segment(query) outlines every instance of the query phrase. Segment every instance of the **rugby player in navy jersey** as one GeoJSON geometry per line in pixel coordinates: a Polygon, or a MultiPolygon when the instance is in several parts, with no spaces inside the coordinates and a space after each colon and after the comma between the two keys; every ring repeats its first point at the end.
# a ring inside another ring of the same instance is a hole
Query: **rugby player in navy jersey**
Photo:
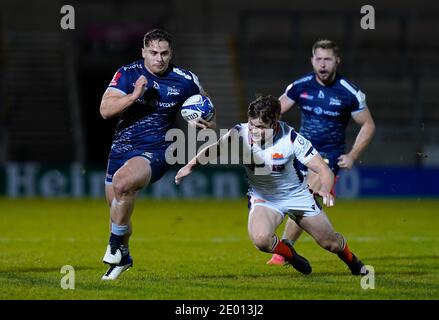
{"type": "MultiPolygon", "coordinates": [[[[341,60],[338,45],[331,40],[319,40],[313,45],[311,61],[314,72],[304,76],[290,84],[280,98],[282,115],[290,110],[293,106],[297,106],[301,112],[301,122],[300,133],[312,143],[328,164],[333,173],[337,176],[339,169],[350,169],[372,139],[375,131],[374,121],[366,104],[366,95],[336,71],[341,60]],[[353,145],[347,153],[346,151],[345,130],[351,117],[360,128],[353,145]]],[[[283,239],[289,241],[293,245],[303,231],[293,220],[287,219],[283,239]]],[[[319,190],[321,185],[318,175],[312,171],[302,167],[307,176],[307,181],[310,190],[319,190]]],[[[274,254],[267,264],[281,265],[286,261],[282,256],[274,254]]]]}
{"type": "MultiPolygon", "coordinates": [[[[101,100],[100,113],[104,119],[119,117],[109,155],[105,183],[106,199],[110,207],[111,231],[109,243],[102,261],[110,266],[101,280],[114,280],[133,264],[128,245],[132,231],[131,216],[138,191],[160,179],[169,168],[164,154],[171,141],[165,141],[166,132],[173,127],[175,117],[184,101],[191,96],[199,93],[205,94],[196,75],[189,71],[181,69],[170,63],[172,56],[172,37],[165,31],[155,29],[146,33],[143,40],[142,59],[121,67],[115,74],[101,100]]],[[[196,125],[201,128],[215,128],[215,120],[208,122],[201,119],[196,125]]]]}

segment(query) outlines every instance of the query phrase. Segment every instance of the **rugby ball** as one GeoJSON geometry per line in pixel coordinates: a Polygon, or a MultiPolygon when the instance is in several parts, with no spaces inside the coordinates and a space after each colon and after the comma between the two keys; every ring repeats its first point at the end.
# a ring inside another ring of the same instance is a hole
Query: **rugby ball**
{"type": "Polygon", "coordinates": [[[214,105],[210,99],[206,96],[199,94],[189,97],[182,105],[181,110],[181,114],[183,118],[187,121],[197,121],[201,118],[207,121],[210,121],[214,115],[215,111],[214,105]]]}

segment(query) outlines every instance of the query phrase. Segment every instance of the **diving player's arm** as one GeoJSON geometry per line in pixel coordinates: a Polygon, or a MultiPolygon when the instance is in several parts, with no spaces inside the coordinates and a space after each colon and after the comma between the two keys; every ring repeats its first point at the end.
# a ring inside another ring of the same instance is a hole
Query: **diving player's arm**
{"type": "Polygon", "coordinates": [[[284,93],[279,99],[279,100],[281,104],[281,114],[285,114],[288,111],[294,106],[295,102],[295,101],[288,97],[286,93],[284,93]]]}
{"type": "Polygon", "coordinates": [[[142,75],[137,80],[135,83],[133,92],[129,94],[124,94],[118,91],[114,90],[106,90],[102,98],[100,106],[100,114],[104,119],[108,119],[119,115],[131,106],[137,99],[143,95],[146,89],[147,81],[146,77],[142,75]]]}
{"type": "Polygon", "coordinates": [[[370,112],[366,106],[361,112],[353,113],[352,117],[355,122],[362,127],[357,135],[354,145],[348,154],[341,155],[338,159],[338,166],[341,168],[346,168],[350,169],[373,138],[375,131],[375,124],[370,112]]]}
{"type": "Polygon", "coordinates": [[[320,154],[316,154],[312,159],[305,164],[309,168],[316,172],[320,178],[321,185],[319,190],[314,191],[314,193],[319,195],[323,198],[323,202],[327,207],[333,206],[335,202],[334,197],[330,192],[332,188],[334,181],[334,175],[328,166],[324,161],[320,154]]]}
{"type": "Polygon", "coordinates": [[[178,171],[175,177],[175,182],[178,186],[182,179],[192,173],[192,172],[197,166],[208,164],[212,160],[218,158],[221,154],[222,150],[227,150],[227,144],[234,139],[237,139],[239,134],[237,129],[233,128],[230,130],[216,142],[204,148],[191,160],[183,167],[178,171]]]}

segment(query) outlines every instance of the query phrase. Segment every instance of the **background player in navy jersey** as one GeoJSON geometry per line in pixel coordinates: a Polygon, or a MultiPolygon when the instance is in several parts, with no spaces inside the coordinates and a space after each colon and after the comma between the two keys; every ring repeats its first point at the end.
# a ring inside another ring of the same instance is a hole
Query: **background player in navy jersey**
{"type": "MultiPolygon", "coordinates": [[[[366,95],[337,72],[337,68],[341,61],[338,45],[331,40],[319,40],[313,45],[311,61],[314,72],[296,80],[286,88],[285,92],[280,98],[282,115],[296,105],[301,110],[301,122],[300,133],[309,140],[327,162],[336,177],[340,168],[351,169],[357,159],[372,139],[375,131],[375,124],[366,103],[366,95]],[[346,152],[345,132],[350,118],[361,127],[350,151],[346,152]]],[[[303,230],[293,221],[288,218],[283,237],[292,244],[298,239],[303,230]]],[[[307,170],[307,182],[311,190],[319,190],[320,182],[318,177],[313,171],[307,170]]],[[[274,254],[267,264],[281,264],[285,262],[282,256],[274,254]]]]}
{"type": "Polygon", "coordinates": [[[228,144],[241,141],[243,147],[234,150],[243,150],[239,155],[240,163],[244,164],[249,185],[248,195],[249,199],[248,232],[253,243],[260,251],[279,254],[298,271],[304,274],[310,274],[312,269],[308,261],[297,253],[291,244],[284,241],[280,241],[275,232],[286,215],[292,218],[315,239],[320,246],[329,251],[337,254],[340,259],[347,264],[353,275],[368,274],[363,264],[348,248],[345,238],[340,234],[335,232],[328,218],[309,190],[297,165],[300,162],[317,173],[321,180],[320,188],[314,192],[323,197],[323,203],[329,207],[334,205],[334,197],[330,192],[334,179],[334,175],[318,153],[307,139],[295,132],[293,128],[283,121],[279,121],[281,108],[279,100],[273,96],[263,96],[250,103],[248,110],[248,122],[239,124],[235,126],[215,143],[203,149],[185,166],[179,170],[175,178],[177,185],[186,176],[190,174],[196,167],[220,156],[222,150],[228,150],[228,144]]]}
{"type": "MultiPolygon", "coordinates": [[[[111,266],[101,279],[106,280],[114,280],[124,271],[132,266],[132,259],[129,252],[128,243],[132,232],[131,217],[137,192],[141,189],[160,179],[169,167],[165,157],[165,151],[171,142],[165,140],[166,131],[173,127],[175,117],[184,101],[189,97],[197,93],[205,94],[194,73],[176,67],[170,63],[172,55],[172,42],[171,37],[168,33],[158,29],[154,29],[146,33],[143,40],[142,59],[122,67],[117,71],[102,98],[100,112],[104,119],[120,116],[110,151],[105,182],[105,188],[107,201],[110,207],[111,227],[111,233],[108,246],[102,261],[111,266]]],[[[212,128],[216,125],[213,119],[210,123],[202,120],[196,125],[203,128],[212,128]]]]}

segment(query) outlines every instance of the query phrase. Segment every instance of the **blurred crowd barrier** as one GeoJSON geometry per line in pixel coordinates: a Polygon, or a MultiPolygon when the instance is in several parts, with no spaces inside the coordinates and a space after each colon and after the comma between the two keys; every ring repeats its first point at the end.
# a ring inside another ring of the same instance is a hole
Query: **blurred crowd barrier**
{"type": "MultiPolygon", "coordinates": [[[[47,198],[59,198],[66,197],[81,198],[85,197],[98,198],[104,198],[104,183],[105,173],[104,168],[87,167],[78,163],[62,166],[49,166],[35,162],[27,162],[25,163],[8,163],[0,168],[0,194],[12,198],[40,197],[47,198]]],[[[336,186],[336,193],[338,198],[387,197],[439,197],[439,190],[435,181],[439,181],[439,168],[435,167],[428,168],[408,167],[385,167],[381,166],[365,167],[360,166],[349,170],[341,170],[336,186]]],[[[141,192],[140,197],[161,198],[182,198],[199,199],[204,198],[227,199],[244,198],[247,190],[247,185],[243,168],[236,166],[205,166],[195,171],[183,181],[180,186],[175,186],[174,179],[177,169],[172,169],[160,180],[141,192]]]]}

